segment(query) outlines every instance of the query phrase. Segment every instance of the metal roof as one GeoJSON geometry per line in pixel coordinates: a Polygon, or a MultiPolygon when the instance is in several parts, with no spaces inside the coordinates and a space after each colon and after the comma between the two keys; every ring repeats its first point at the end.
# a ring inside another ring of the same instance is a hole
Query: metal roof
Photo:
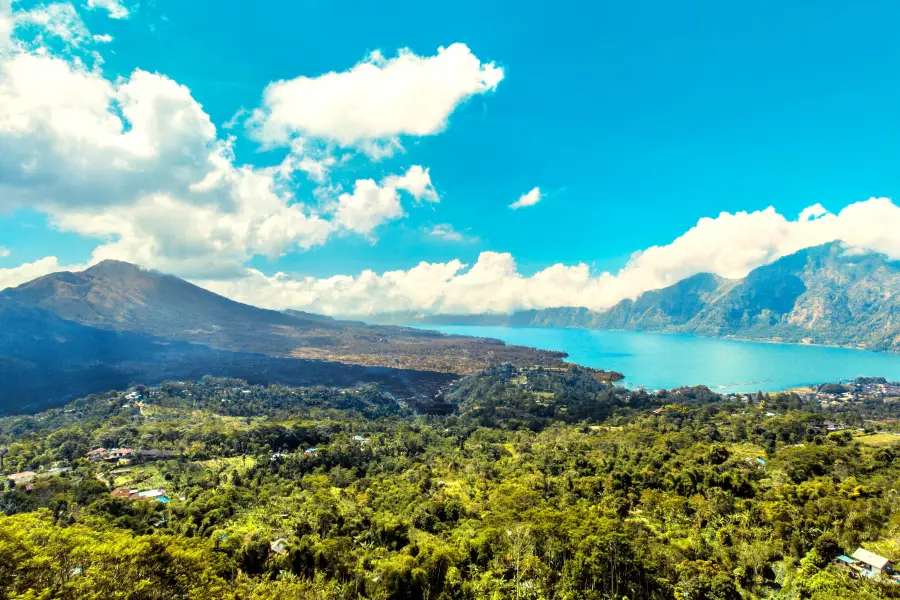
{"type": "Polygon", "coordinates": [[[886,558],[866,550],[862,548],[858,548],[851,556],[855,559],[878,569],[884,569],[890,562],[890,560],[886,558]]]}
{"type": "Polygon", "coordinates": [[[857,562],[856,560],[852,558],[842,554],[837,557],[837,560],[848,563],[853,563],[857,562]]]}

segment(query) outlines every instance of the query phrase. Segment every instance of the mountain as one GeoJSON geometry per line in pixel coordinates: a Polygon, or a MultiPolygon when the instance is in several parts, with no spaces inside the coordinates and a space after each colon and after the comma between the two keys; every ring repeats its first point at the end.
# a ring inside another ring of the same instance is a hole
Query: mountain
{"type": "Polygon", "coordinates": [[[402,397],[431,398],[454,377],[500,362],[559,365],[565,354],[507,345],[500,341],[442,334],[405,327],[374,326],[294,311],[278,312],[235,302],[177,278],[118,261],[105,261],[82,272],[58,272],[0,292],[0,412],[57,404],[75,396],[125,386],[132,382],[150,383],[167,378],[194,378],[208,375],[240,377],[256,383],[278,382],[300,385],[351,386],[359,382],[379,382],[391,388],[402,397]]]}
{"type": "Polygon", "coordinates": [[[429,316],[408,314],[383,316],[381,322],[539,326],[688,333],[708,336],[836,345],[888,351],[900,351],[900,263],[878,253],[849,251],[839,242],[805,249],[753,270],[743,279],[731,280],[707,273],[697,274],[665,288],[646,292],[633,300],[627,299],[602,312],[578,307],[523,311],[508,315],[429,316]]]}
{"type": "Polygon", "coordinates": [[[5,292],[6,297],[21,304],[41,307],[64,319],[100,328],[144,333],[167,338],[198,342],[222,348],[280,354],[288,353],[294,345],[280,337],[274,348],[259,334],[262,330],[273,334],[281,328],[293,329],[331,328],[336,326],[324,321],[308,319],[238,303],[208,291],[176,277],[142,269],[132,264],[107,260],[79,273],[63,272],[47,275],[5,292]]]}

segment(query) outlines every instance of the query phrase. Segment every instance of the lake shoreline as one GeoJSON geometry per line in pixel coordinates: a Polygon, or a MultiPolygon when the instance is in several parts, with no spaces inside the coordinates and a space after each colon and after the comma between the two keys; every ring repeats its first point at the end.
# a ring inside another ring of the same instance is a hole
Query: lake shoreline
{"type": "Polygon", "coordinates": [[[418,324],[413,327],[438,331],[442,333],[499,339],[507,343],[567,353],[566,362],[594,368],[617,371],[625,375],[624,385],[651,390],[697,385],[704,385],[719,393],[782,392],[799,387],[851,379],[860,376],[881,376],[900,381],[900,357],[897,353],[834,345],[790,342],[778,340],[704,336],[691,333],[654,331],[608,330],[535,326],[428,325],[418,324]]]}

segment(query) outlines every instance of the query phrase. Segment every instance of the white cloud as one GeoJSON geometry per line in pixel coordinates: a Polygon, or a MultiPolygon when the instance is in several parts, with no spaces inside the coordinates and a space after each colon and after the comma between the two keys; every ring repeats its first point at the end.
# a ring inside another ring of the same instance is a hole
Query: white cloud
{"type": "Polygon", "coordinates": [[[540,202],[543,197],[538,187],[535,187],[527,193],[521,196],[516,202],[512,203],[509,207],[515,210],[524,207],[533,206],[540,202]]]}
{"type": "Polygon", "coordinates": [[[41,5],[29,11],[16,13],[13,17],[13,24],[17,27],[24,27],[33,26],[40,30],[37,43],[40,44],[43,34],[54,36],[69,44],[76,46],[90,38],[89,33],[72,5],[64,3],[55,3],[47,5],[41,5]]]}
{"type": "Polygon", "coordinates": [[[829,212],[819,203],[813,205],[806,208],[800,213],[799,218],[800,221],[809,221],[821,217],[829,212]]]}
{"type": "Polygon", "coordinates": [[[64,267],[60,265],[56,257],[50,256],[12,268],[0,268],[0,291],[10,287],[14,287],[50,273],[66,270],[82,270],[82,266],[77,266],[64,267]]]}
{"type": "Polygon", "coordinates": [[[428,236],[451,242],[473,242],[478,241],[478,237],[469,236],[462,232],[458,231],[450,224],[438,224],[429,229],[425,230],[428,236]]]}
{"type": "Polygon", "coordinates": [[[12,0],[0,0],[0,55],[7,50],[11,44],[11,38],[14,27],[14,23],[12,9],[12,0]]]}
{"type": "MultiPolygon", "coordinates": [[[[232,138],[220,138],[211,120],[188,88],[160,74],[136,70],[129,76],[111,80],[66,53],[59,55],[37,42],[37,47],[14,45],[11,52],[0,55],[0,210],[26,206],[43,212],[56,227],[102,240],[92,259],[117,258],[185,276],[228,277],[243,272],[243,265],[256,254],[272,257],[322,244],[339,228],[368,236],[377,225],[403,216],[398,190],[402,189],[422,201],[438,201],[428,170],[418,165],[377,185],[372,180],[359,180],[352,194],[340,194],[340,186],[329,183],[331,171],[348,159],[321,141],[295,137],[283,163],[265,168],[236,164],[232,138]],[[332,219],[295,197],[297,172],[317,185],[310,200],[331,207],[332,219]]],[[[12,12],[9,0],[0,0],[0,24],[13,21],[65,39],[70,51],[78,41],[93,38],[70,5],[51,5],[29,12],[12,12]]]]}
{"type": "Polygon", "coordinates": [[[94,41],[100,43],[109,43],[113,41],[113,37],[108,34],[96,34],[92,36],[94,41]]]}
{"type": "Polygon", "coordinates": [[[360,234],[368,235],[377,227],[387,221],[403,217],[405,213],[401,205],[397,191],[394,187],[388,186],[381,187],[374,181],[370,179],[356,181],[353,192],[341,194],[334,210],[335,222],[342,227],[360,234]]]}
{"type": "Polygon", "coordinates": [[[722,213],[718,217],[700,219],[697,225],[667,245],[652,247],[636,254],[620,272],[593,274],[587,264],[570,265],[556,264],[528,277],[520,273],[511,254],[483,252],[471,269],[458,260],[434,264],[422,263],[407,271],[391,271],[379,275],[369,270],[355,276],[338,276],[320,279],[279,274],[269,277],[252,269],[243,277],[221,282],[204,282],[210,289],[243,301],[274,308],[295,308],[334,314],[358,315],[405,310],[452,313],[505,312],[523,309],[563,306],[584,306],[599,310],[648,290],[661,288],[700,272],[712,272],[727,277],[743,277],[753,269],[807,247],[843,240],[850,249],[867,249],[884,253],[895,260],[900,258],[900,207],[884,197],[851,204],[837,214],[823,213],[814,207],[804,210],[802,218],[790,221],[771,208],[756,212],[722,213]],[[809,214],[821,214],[817,219],[809,220],[809,214]]]}
{"type": "Polygon", "coordinates": [[[414,164],[405,174],[387,176],[378,184],[370,179],[356,181],[352,193],[342,193],[331,208],[336,224],[350,231],[363,235],[369,236],[379,225],[405,216],[398,190],[406,191],[418,201],[438,202],[439,198],[432,185],[428,169],[414,164]]]}
{"type": "Polygon", "coordinates": [[[0,258],[4,258],[9,257],[11,253],[10,249],[2,246],[0,246],[0,258]]]}
{"type": "Polygon", "coordinates": [[[463,240],[464,238],[463,234],[457,231],[449,224],[437,224],[428,233],[430,236],[437,237],[444,240],[458,242],[463,240]]]}
{"type": "Polygon", "coordinates": [[[130,13],[129,9],[122,4],[119,0],[87,0],[87,7],[93,9],[102,9],[108,12],[110,18],[117,19],[124,19],[128,17],[130,13]]]}
{"type": "Polygon", "coordinates": [[[295,135],[313,136],[347,146],[378,142],[377,150],[396,149],[398,136],[424,136],[436,134],[445,128],[448,118],[458,105],[473,96],[494,90],[503,78],[503,70],[492,63],[482,63],[465,44],[457,43],[437,51],[435,56],[419,56],[407,49],[388,60],[377,50],[348,71],[328,73],[317,77],[302,77],[270,84],[265,90],[262,107],[256,110],[250,122],[259,140],[270,145],[287,145],[295,135]]]}
{"type": "Polygon", "coordinates": [[[409,192],[418,201],[424,200],[430,202],[439,202],[439,197],[431,181],[429,170],[417,165],[413,165],[403,176],[391,176],[386,179],[386,183],[391,186],[409,192]]]}

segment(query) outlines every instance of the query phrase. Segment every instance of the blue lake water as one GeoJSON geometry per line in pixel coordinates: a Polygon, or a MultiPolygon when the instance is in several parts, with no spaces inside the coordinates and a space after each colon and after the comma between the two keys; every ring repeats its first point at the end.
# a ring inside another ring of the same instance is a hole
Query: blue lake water
{"type": "Polygon", "coordinates": [[[691,336],[634,332],[522,327],[458,326],[422,326],[447,333],[496,338],[508,343],[568,352],[569,361],[587,366],[621,372],[625,375],[627,384],[652,389],[701,384],[721,392],[776,391],[807,384],[830,382],[860,376],[881,376],[900,382],[900,355],[836,348],[709,339],[691,336]]]}

